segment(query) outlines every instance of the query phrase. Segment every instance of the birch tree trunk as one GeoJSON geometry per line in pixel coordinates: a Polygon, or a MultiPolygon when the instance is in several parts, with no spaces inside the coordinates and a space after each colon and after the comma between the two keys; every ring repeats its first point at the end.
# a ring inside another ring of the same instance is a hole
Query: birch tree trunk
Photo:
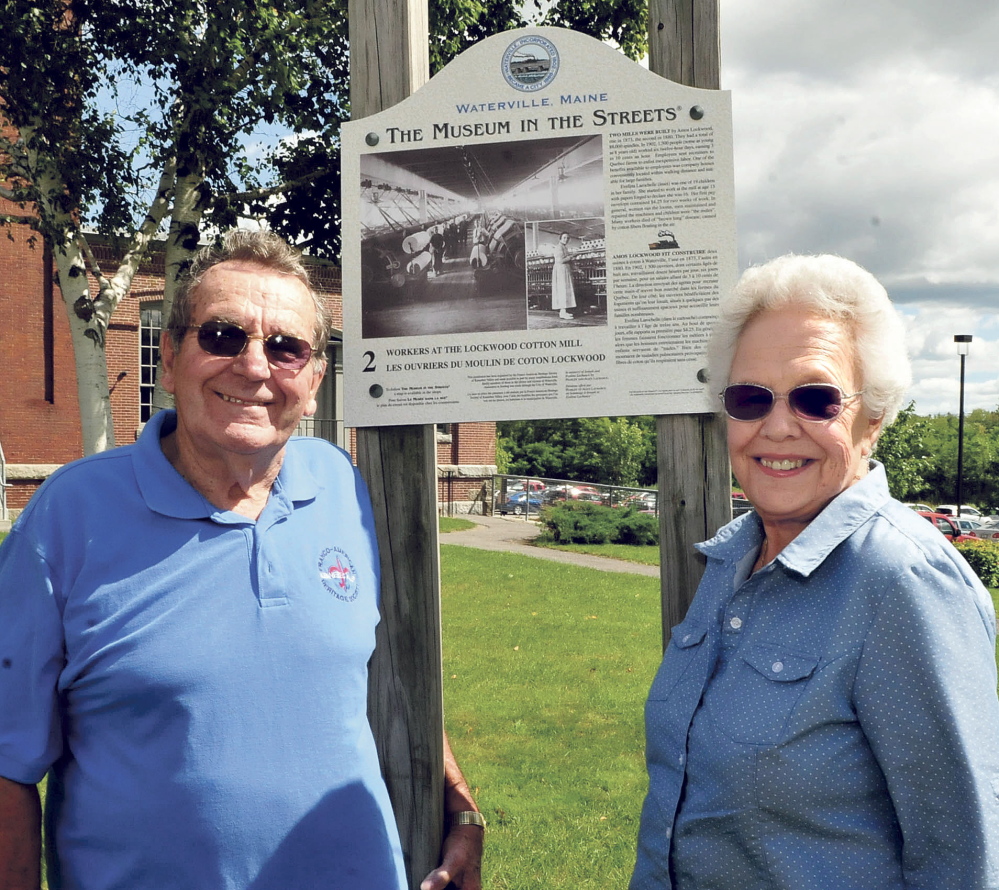
{"type": "Polygon", "coordinates": [[[109,313],[98,312],[98,303],[91,299],[87,274],[82,252],[75,239],[53,250],[58,273],[58,283],[67,311],[75,362],[83,454],[92,454],[113,447],[115,443],[109,389],[106,355],[106,335],[109,313]]]}
{"type": "Polygon", "coordinates": [[[89,251],[85,236],[77,230],[73,218],[59,209],[51,198],[65,193],[65,187],[60,177],[35,157],[30,159],[41,194],[39,213],[48,219],[50,227],[61,229],[64,234],[61,243],[53,248],[59,286],[67,312],[74,355],[83,453],[89,455],[114,447],[115,437],[107,368],[106,338],[111,316],[128,292],[135,274],[152,238],[157,231],[168,209],[173,184],[174,164],[168,164],[163,172],[157,192],[143,223],[136,233],[122,261],[110,279],[105,277],[89,251]],[[92,299],[87,260],[98,283],[98,295],[92,299]]]}
{"type": "MultiPolygon", "coordinates": [[[[162,314],[164,329],[169,320],[180,276],[193,255],[197,251],[200,241],[200,227],[207,205],[203,172],[200,166],[188,167],[188,172],[177,178],[174,194],[174,201],[170,227],[165,247],[164,290],[162,314]]],[[[162,388],[162,364],[158,363],[152,404],[155,411],[174,406],[172,395],[162,388]]]]}

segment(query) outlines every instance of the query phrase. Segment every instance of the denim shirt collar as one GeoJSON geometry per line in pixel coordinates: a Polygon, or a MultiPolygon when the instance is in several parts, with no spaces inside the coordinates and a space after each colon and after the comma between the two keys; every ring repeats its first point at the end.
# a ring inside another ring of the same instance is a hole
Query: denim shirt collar
{"type": "MultiPolygon", "coordinates": [[[[884,466],[872,459],[868,474],[834,498],[775,559],[789,570],[806,577],[814,572],[837,546],[848,538],[891,500],[884,466]]],[[[762,522],[755,512],[750,512],[726,525],[712,539],[694,546],[707,557],[725,562],[735,562],[751,550],[760,548],[763,538],[762,522]]]]}

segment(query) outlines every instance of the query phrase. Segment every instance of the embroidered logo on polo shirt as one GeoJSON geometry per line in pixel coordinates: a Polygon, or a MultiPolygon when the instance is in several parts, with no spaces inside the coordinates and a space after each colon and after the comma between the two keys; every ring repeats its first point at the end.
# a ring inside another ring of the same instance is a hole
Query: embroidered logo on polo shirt
{"type": "Polygon", "coordinates": [[[320,579],[327,590],[337,598],[346,602],[351,602],[358,596],[358,578],[357,573],[348,555],[339,547],[326,548],[321,554],[318,565],[320,579]]]}

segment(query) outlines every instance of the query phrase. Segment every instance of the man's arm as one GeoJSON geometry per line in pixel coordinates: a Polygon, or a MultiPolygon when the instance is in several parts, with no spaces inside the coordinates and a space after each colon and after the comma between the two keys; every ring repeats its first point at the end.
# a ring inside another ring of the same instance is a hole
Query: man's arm
{"type": "Polygon", "coordinates": [[[450,815],[461,812],[478,811],[467,783],[454,756],[445,732],[444,739],[445,793],[444,808],[449,827],[444,840],[441,865],[427,876],[421,884],[421,890],[444,890],[450,881],[461,890],[481,890],[481,864],[483,847],[484,829],[476,825],[460,825],[450,826],[450,815]]]}
{"type": "Polygon", "coordinates": [[[25,785],[0,777],[0,890],[40,890],[41,827],[41,807],[37,789],[32,785],[25,785]]]}

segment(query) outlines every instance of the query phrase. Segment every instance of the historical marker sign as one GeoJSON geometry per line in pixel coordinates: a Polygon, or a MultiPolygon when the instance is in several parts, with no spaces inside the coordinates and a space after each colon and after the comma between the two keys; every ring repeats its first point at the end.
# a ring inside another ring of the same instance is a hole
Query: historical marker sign
{"type": "Polygon", "coordinates": [[[345,422],[354,426],[612,415],[695,413],[708,410],[703,350],[720,295],[733,285],[737,271],[734,214],[730,93],[685,87],[660,78],[592,38],[564,29],[541,28],[501,33],[471,48],[405,101],[381,113],[342,126],[345,422]]]}

